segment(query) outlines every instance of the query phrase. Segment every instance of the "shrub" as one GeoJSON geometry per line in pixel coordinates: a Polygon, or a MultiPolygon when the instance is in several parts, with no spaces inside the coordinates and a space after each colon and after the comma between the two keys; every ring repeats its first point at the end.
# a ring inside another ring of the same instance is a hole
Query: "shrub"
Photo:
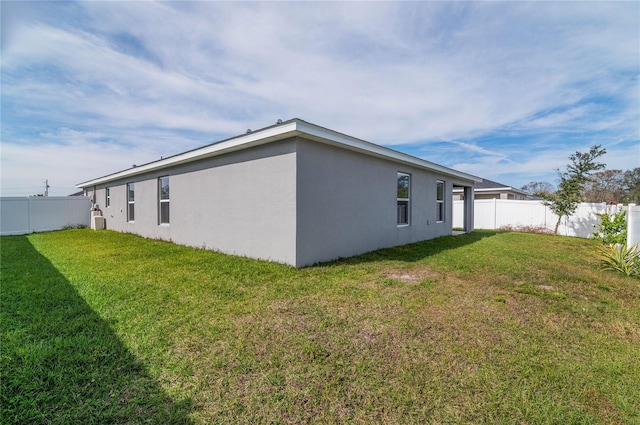
{"type": "Polygon", "coordinates": [[[89,227],[83,224],[68,224],[63,227],[62,230],[79,229],[84,229],[89,227]]]}
{"type": "Polygon", "coordinates": [[[598,231],[594,232],[593,237],[600,240],[605,244],[626,244],[627,238],[627,229],[626,212],[624,210],[614,214],[604,213],[597,214],[601,220],[598,231]]]}
{"type": "Polygon", "coordinates": [[[610,245],[603,245],[600,249],[600,262],[601,260],[603,270],[611,270],[623,273],[628,276],[640,276],[640,253],[636,244],[629,249],[625,244],[614,244],[610,245]]]}

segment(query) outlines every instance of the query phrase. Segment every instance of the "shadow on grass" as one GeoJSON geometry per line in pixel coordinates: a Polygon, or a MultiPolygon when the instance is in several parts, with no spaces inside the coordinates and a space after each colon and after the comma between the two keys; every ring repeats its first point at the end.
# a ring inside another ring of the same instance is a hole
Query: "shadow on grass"
{"type": "Polygon", "coordinates": [[[142,423],[189,424],[190,399],[177,403],[169,398],[103,319],[99,317],[49,261],[34,249],[25,236],[2,237],[1,257],[0,338],[2,349],[0,353],[0,423],[88,424],[93,423],[142,423]]]}
{"type": "Polygon", "coordinates": [[[417,262],[426,258],[440,253],[447,250],[460,248],[466,245],[472,244],[486,238],[494,236],[500,232],[492,230],[477,230],[472,232],[459,235],[451,235],[400,246],[382,249],[354,257],[344,259],[336,260],[336,263],[358,264],[385,261],[417,262]]]}

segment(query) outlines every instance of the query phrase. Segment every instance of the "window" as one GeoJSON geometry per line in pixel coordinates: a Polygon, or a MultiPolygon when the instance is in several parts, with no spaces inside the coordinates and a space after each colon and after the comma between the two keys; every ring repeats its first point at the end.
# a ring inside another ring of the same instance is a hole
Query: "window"
{"type": "Polygon", "coordinates": [[[108,187],[106,187],[105,192],[105,207],[109,207],[110,205],[110,188],[108,187]]]}
{"type": "Polygon", "coordinates": [[[159,208],[159,224],[168,224],[170,221],[170,207],[169,184],[169,176],[165,176],[158,179],[159,208]]]}
{"type": "Polygon", "coordinates": [[[397,172],[397,225],[409,225],[410,201],[410,174],[397,172]]]}
{"type": "Polygon", "coordinates": [[[130,222],[134,221],[135,216],[134,193],[134,183],[128,183],[127,186],[127,221],[131,221],[130,222]]]}
{"type": "Polygon", "coordinates": [[[437,181],[436,201],[437,207],[437,213],[436,222],[445,222],[445,186],[443,181],[437,181]]]}

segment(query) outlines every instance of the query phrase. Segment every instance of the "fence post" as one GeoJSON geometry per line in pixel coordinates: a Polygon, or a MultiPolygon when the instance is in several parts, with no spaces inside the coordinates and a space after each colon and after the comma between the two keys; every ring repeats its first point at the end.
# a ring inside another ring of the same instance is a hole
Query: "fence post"
{"type": "Polygon", "coordinates": [[[627,207],[627,247],[630,249],[635,245],[640,243],[640,207],[634,204],[630,203],[627,207]]]}
{"type": "Polygon", "coordinates": [[[32,197],[28,197],[27,200],[27,213],[28,231],[29,233],[33,233],[33,229],[32,210],[31,205],[32,201],[32,197]]]}
{"type": "Polygon", "coordinates": [[[497,199],[495,198],[493,198],[493,227],[492,225],[493,230],[496,230],[497,222],[497,199]]]}

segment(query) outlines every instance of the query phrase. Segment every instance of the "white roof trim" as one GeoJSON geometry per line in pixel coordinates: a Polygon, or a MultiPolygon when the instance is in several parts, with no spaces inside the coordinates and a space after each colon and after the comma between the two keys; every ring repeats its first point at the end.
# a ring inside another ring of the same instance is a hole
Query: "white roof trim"
{"type": "Polygon", "coordinates": [[[294,119],[289,121],[199,148],[146,164],[77,184],[77,188],[85,188],[91,186],[146,173],[189,162],[215,156],[296,136],[304,136],[310,139],[386,159],[408,164],[474,182],[482,182],[481,178],[449,168],[409,155],[340,133],[307,122],[299,119],[294,119]]]}
{"type": "MultiPolygon", "coordinates": [[[[513,192],[524,195],[528,196],[532,196],[530,194],[521,190],[513,188],[514,187],[496,187],[494,188],[474,188],[474,192],[513,192]]],[[[452,192],[461,192],[464,190],[462,189],[458,189],[454,188],[452,192]]]]}

